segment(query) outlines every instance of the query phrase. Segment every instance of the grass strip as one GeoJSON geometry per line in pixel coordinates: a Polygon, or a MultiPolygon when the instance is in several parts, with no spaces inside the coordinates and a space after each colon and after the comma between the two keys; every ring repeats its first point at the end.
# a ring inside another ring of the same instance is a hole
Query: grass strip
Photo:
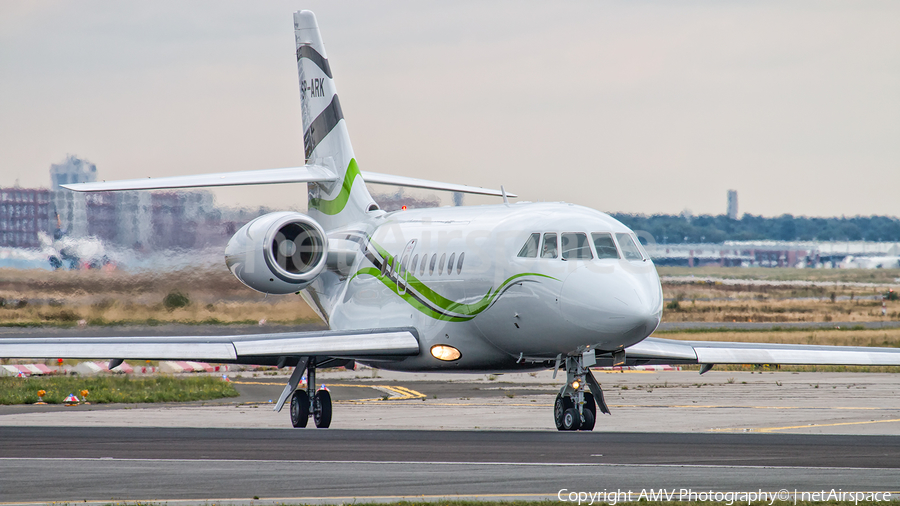
{"type": "Polygon", "coordinates": [[[32,404],[38,401],[38,390],[47,391],[42,400],[49,404],[62,404],[70,393],[82,398],[81,391],[88,390],[87,400],[94,404],[111,403],[148,403],[193,401],[237,397],[239,394],[231,383],[214,376],[199,376],[182,378],[160,375],[143,378],[134,378],[126,376],[51,376],[22,378],[8,377],[0,378],[0,405],[23,404],[32,404]]]}

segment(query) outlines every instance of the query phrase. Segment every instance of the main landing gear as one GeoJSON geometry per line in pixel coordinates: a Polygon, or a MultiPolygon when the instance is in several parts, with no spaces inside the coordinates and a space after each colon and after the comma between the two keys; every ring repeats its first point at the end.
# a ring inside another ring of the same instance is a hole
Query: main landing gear
{"type": "Polygon", "coordinates": [[[329,428],[332,418],[332,402],[330,392],[324,389],[316,391],[316,357],[304,357],[299,361],[292,374],[288,384],[285,388],[274,409],[279,412],[290,394],[290,414],[293,427],[298,428],[305,428],[311,415],[317,428],[329,428]],[[305,370],[307,374],[307,384],[305,390],[295,390],[305,370]]]}
{"type": "Polygon", "coordinates": [[[601,388],[588,367],[583,366],[584,361],[582,356],[566,357],[566,363],[567,383],[561,388],[554,405],[554,417],[557,430],[573,430],[592,431],[595,425],[598,405],[602,413],[609,414],[609,410],[605,402],[601,388]],[[589,386],[590,392],[585,392],[585,386],[589,386]]]}

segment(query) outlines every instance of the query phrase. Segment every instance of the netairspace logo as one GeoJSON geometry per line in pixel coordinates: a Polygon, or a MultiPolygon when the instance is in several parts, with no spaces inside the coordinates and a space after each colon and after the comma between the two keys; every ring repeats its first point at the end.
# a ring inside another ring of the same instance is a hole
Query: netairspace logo
{"type": "Polygon", "coordinates": [[[836,501],[860,503],[892,501],[891,492],[847,492],[837,489],[814,491],[803,491],[782,489],[776,492],[759,490],[755,491],[701,491],[690,489],[676,489],[642,489],[638,491],[616,489],[591,492],[562,489],[558,492],[558,501],[583,505],[606,504],[610,506],[625,502],[648,501],[687,501],[723,503],[727,506],[760,502],[772,505],[776,502],[787,502],[795,504],[799,501],[836,501]]]}

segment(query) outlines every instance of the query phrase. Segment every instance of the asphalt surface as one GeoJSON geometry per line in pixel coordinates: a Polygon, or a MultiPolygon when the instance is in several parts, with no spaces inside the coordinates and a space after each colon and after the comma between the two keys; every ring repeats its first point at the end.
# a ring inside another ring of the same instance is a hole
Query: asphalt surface
{"type": "MultiPolygon", "coordinates": [[[[897,432],[897,384],[892,375],[807,374],[712,371],[701,378],[694,373],[607,374],[600,378],[614,412],[592,433],[560,433],[553,430],[549,409],[559,381],[550,381],[548,372],[466,380],[460,376],[380,374],[351,371],[321,375],[337,402],[333,429],[260,428],[288,426],[287,412],[273,414],[266,404],[280,392],[287,377],[247,374],[232,377],[241,398],[168,405],[14,406],[0,407],[0,418],[14,420],[0,427],[0,503],[119,500],[248,503],[274,502],[303,503],[454,497],[557,500],[559,491],[670,489],[702,491],[815,491],[823,489],[897,491],[900,487],[900,435],[857,435],[863,431],[897,432]],[[388,394],[398,385],[421,394],[424,399],[390,402],[355,402],[388,394]],[[850,431],[843,434],[796,434],[792,431],[850,431]],[[468,430],[475,426],[517,430],[468,430]],[[120,426],[142,423],[154,426],[120,426]]],[[[0,337],[87,335],[212,335],[309,330],[309,326],[211,326],[165,325],[154,327],[0,329],[0,337]]],[[[883,323],[832,322],[824,323],[690,323],[688,328],[750,328],[879,325],[883,323]]],[[[681,324],[664,324],[663,329],[686,328],[681,324]]]]}
{"type": "Polygon", "coordinates": [[[550,463],[679,464],[710,465],[776,466],[886,468],[897,468],[900,477],[900,436],[835,436],[771,434],[604,433],[468,431],[326,430],[151,428],[35,427],[4,427],[0,439],[3,458],[83,458],[124,457],[140,459],[195,459],[287,460],[364,461],[550,463]]]}
{"type": "Polygon", "coordinates": [[[900,474],[900,436],[830,436],[779,434],[581,433],[478,431],[428,431],[110,428],[70,427],[4,427],[0,433],[0,492],[3,502],[82,500],[146,500],[219,499],[246,501],[257,495],[262,499],[299,500],[418,496],[456,496],[555,497],[561,489],[594,491],[606,489],[685,488],[708,491],[776,490],[801,491],[837,488],[845,490],[896,490],[900,474]]]}

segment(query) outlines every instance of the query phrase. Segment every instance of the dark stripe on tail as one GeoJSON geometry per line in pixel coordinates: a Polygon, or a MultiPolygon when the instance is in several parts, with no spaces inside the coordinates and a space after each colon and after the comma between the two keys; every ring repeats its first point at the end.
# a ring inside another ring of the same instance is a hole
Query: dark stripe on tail
{"type": "Polygon", "coordinates": [[[326,75],[329,78],[333,78],[328,60],[325,58],[312,47],[308,45],[301,45],[296,51],[298,63],[303,56],[308,59],[318,66],[326,75]]]}
{"type": "Polygon", "coordinates": [[[321,140],[325,138],[343,117],[343,116],[338,96],[335,94],[331,102],[319,115],[312,123],[304,134],[305,157],[307,161],[314,150],[321,140]]]}

